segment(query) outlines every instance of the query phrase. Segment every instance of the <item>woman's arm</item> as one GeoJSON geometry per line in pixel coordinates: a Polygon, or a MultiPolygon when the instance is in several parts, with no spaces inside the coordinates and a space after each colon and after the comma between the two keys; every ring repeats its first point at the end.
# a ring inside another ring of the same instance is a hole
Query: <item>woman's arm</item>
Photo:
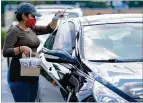
{"type": "Polygon", "coordinates": [[[52,29],[55,29],[57,25],[58,20],[56,20],[52,19],[51,23],[49,24],[52,29]]]}
{"type": "Polygon", "coordinates": [[[46,34],[51,33],[53,32],[56,27],[57,23],[58,20],[53,20],[46,26],[38,26],[36,25],[32,27],[32,31],[33,29],[37,34],[38,35],[46,34]]]}
{"type": "Polygon", "coordinates": [[[29,56],[30,51],[32,51],[31,48],[27,47],[28,46],[24,46],[14,47],[15,43],[16,44],[18,36],[17,35],[18,33],[13,29],[12,29],[7,32],[4,44],[3,51],[3,56],[6,57],[13,57],[19,54],[19,53],[23,53],[27,56],[29,56]]]}
{"type": "MultiPolygon", "coordinates": [[[[58,11],[55,15],[50,23],[46,26],[33,26],[32,28],[37,34],[38,35],[46,34],[51,33],[53,32],[57,25],[58,21],[58,19],[65,17],[64,16],[64,12],[58,11]]],[[[46,21],[45,20],[45,22],[46,22],[46,21]]]]}
{"type": "Polygon", "coordinates": [[[51,33],[55,30],[53,29],[52,28],[49,23],[47,26],[38,26],[36,25],[31,28],[37,35],[41,35],[51,33]]]}
{"type": "Polygon", "coordinates": [[[18,47],[14,48],[14,46],[17,41],[17,35],[15,30],[11,29],[7,32],[5,39],[3,50],[3,56],[6,57],[12,57],[20,53],[18,47]]]}

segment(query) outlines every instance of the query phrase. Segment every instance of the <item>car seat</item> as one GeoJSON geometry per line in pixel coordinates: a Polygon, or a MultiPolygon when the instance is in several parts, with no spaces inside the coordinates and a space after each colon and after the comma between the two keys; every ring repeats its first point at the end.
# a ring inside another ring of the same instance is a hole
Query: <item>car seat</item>
{"type": "Polygon", "coordinates": [[[96,45],[97,45],[107,49],[111,51],[115,50],[114,49],[113,41],[110,39],[95,39],[93,40],[95,44],[96,45]]]}
{"type": "Polygon", "coordinates": [[[123,37],[122,41],[123,49],[125,49],[128,54],[129,55],[127,56],[132,55],[133,58],[135,56],[136,57],[141,55],[142,51],[142,34],[137,34],[140,33],[135,31],[137,30],[133,30],[132,32],[131,30],[131,34],[124,37],[123,37]],[[139,36],[136,36],[137,35],[139,36]]]}

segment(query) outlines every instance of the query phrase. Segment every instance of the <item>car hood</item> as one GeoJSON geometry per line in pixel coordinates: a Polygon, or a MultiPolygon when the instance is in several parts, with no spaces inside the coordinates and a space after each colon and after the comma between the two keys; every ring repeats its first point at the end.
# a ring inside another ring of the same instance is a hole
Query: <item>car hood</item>
{"type": "Polygon", "coordinates": [[[115,87],[119,89],[123,92],[129,95],[130,97],[135,98],[139,100],[141,100],[138,98],[142,98],[143,100],[143,70],[142,63],[134,63],[136,62],[132,63],[101,63],[89,62],[84,63],[95,73],[96,73],[107,81],[115,86],[115,87]]]}

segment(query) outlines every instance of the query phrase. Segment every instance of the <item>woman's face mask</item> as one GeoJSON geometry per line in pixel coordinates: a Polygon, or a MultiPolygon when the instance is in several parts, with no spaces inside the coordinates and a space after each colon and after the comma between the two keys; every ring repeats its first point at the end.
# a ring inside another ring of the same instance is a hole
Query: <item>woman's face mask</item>
{"type": "Polygon", "coordinates": [[[25,25],[28,27],[32,27],[36,24],[36,20],[34,15],[30,14],[25,18],[26,20],[25,21],[25,25]]]}
{"type": "Polygon", "coordinates": [[[29,27],[33,27],[36,23],[36,19],[34,18],[32,19],[30,19],[26,20],[26,26],[29,27]]]}

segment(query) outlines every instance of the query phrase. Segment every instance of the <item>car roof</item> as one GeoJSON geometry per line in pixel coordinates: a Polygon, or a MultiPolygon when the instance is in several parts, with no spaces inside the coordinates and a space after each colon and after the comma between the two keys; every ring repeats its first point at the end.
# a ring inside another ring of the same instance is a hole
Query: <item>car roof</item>
{"type": "Polygon", "coordinates": [[[97,15],[89,16],[85,16],[80,18],[80,21],[82,25],[87,25],[100,24],[111,23],[126,22],[143,22],[142,15],[143,14],[105,14],[101,15],[97,15]]]}
{"type": "Polygon", "coordinates": [[[68,9],[72,9],[76,8],[71,5],[63,5],[65,4],[60,5],[59,3],[59,5],[55,4],[57,5],[53,4],[48,5],[44,4],[46,5],[42,4],[44,5],[37,5],[35,6],[37,10],[38,9],[64,9],[66,7],[68,9]]]}
{"type": "MultiPolygon", "coordinates": [[[[37,9],[38,12],[52,12],[63,11],[65,9],[37,9]]],[[[73,9],[66,9],[66,12],[73,12],[78,13],[83,11],[81,11],[73,9]]]]}

